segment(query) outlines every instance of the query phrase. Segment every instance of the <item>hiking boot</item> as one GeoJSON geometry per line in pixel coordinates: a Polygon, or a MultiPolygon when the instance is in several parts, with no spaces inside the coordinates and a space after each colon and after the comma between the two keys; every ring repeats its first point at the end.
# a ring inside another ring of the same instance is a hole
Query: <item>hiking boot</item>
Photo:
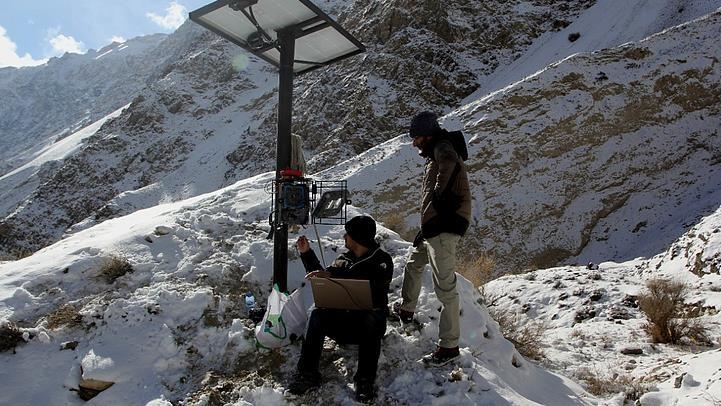
{"type": "Polygon", "coordinates": [[[292,381],[288,387],[289,392],[294,395],[302,395],[309,390],[320,386],[320,378],[319,374],[297,372],[294,376],[292,381]]]}
{"type": "Polygon", "coordinates": [[[414,312],[405,310],[401,308],[401,302],[395,302],[392,307],[391,315],[397,318],[403,323],[411,323],[413,320],[414,312]]]}
{"type": "Polygon", "coordinates": [[[446,364],[460,357],[459,349],[457,346],[452,348],[447,348],[438,346],[436,350],[432,353],[424,356],[422,360],[424,364],[435,366],[441,366],[446,364]]]}
{"type": "Polygon", "coordinates": [[[368,381],[357,381],[355,385],[356,391],[355,395],[355,399],[359,402],[363,403],[367,403],[373,400],[376,396],[376,392],[375,387],[373,383],[368,381]]]}

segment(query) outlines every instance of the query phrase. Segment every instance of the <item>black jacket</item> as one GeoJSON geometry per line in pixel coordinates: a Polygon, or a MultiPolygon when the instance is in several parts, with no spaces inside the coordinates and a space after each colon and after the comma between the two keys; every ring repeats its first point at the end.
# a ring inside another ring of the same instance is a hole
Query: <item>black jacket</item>
{"type": "MultiPolygon", "coordinates": [[[[392,258],[377,245],[369,249],[367,254],[359,258],[349,251],[340,255],[326,270],[335,278],[356,279],[365,279],[370,281],[371,294],[374,308],[387,312],[389,287],[393,274],[393,265],[392,258]]],[[[310,272],[323,269],[314,251],[311,248],[308,252],[301,254],[301,259],[305,267],[307,273],[310,272]]]]}

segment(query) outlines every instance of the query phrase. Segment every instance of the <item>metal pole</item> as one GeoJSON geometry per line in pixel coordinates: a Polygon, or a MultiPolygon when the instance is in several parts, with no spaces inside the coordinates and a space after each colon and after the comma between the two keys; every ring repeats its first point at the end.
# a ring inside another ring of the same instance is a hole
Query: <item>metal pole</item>
{"type": "Polygon", "coordinates": [[[281,189],[281,170],[290,167],[291,155],[291,135],[293,84],[293,68],[295,41],[295,29],[277,31],[280,50],[278,118],[276,180],[277,184],[275,200],[276,212],[274,216],[275,223],[274,240],[273,283],[278,285],[280,291],[287,292],[288,244],[288,225],[279,217],[281,189]]]}

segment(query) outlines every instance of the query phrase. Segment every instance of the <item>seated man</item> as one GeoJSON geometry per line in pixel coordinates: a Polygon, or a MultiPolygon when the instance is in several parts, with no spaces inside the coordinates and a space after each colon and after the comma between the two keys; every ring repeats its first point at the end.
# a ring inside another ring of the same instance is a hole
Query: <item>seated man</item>
{"type": "Polygon", "coordinates": [[[387,307],[389,286],[393,273],[393,263],[389,254],[382,250],[375,241],[376,225],[374,220],[367,216],[356,216],[345,224],[345,246],[349,251],[342,254],[324,271],[316,255],[311,248],[306,237],[302,236],[297,240],[297,248],[309,277],[329,277],[351,279],[365,279],[370,281],[373,310],[314,309],[310,317],[297,368],[297,372],[289,388],[290,393],[300,395],[311,389],[320,385],[319,361],[326,336],[345,344],[358,344],[358,366],[354,379],[356,390],[356,400],[367,401],[375,397],[375,380],[382,339],[386,329],[387,307]]]}

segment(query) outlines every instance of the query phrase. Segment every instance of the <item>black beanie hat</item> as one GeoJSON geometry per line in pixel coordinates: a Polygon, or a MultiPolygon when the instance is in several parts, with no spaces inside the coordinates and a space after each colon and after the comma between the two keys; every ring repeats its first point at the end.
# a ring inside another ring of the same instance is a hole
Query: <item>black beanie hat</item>
{"type": "Polygon", "coordinates": [[[371,248],[375,245],[376,223],[371,217],[362,215],[354,217],[347,221],[345,225],[345,229],[347,233],[353,240],[367,248],[371,248]]]}
{"type": "Polygon", "coordinates": [[[442,129],[438,123],[436,113],[425,111],[416,115],[412,120],[410,125],[409,134],[412,139],[420,136],[433,136],[442,129]]]}

